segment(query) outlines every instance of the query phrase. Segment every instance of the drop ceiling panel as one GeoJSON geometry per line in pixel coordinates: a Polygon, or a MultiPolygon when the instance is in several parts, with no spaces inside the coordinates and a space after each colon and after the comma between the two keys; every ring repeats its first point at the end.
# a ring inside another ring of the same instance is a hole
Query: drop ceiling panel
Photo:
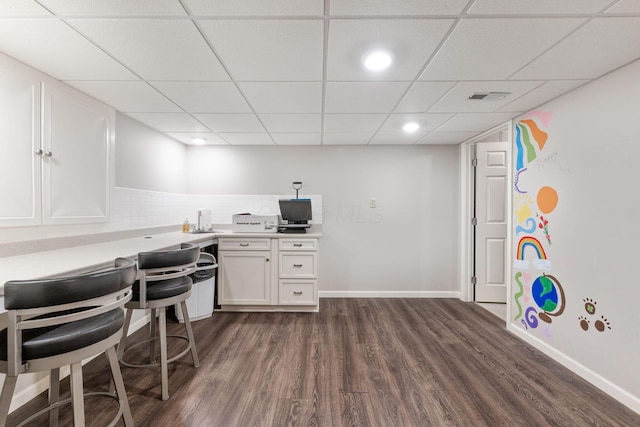
{"type": "Polygon", "coordinates": [[[219,133],[219,136],[226,140],[229,144],[234,145],[275,145],[269,134],[265,133],[219,133]]]}
{"type": "Polygon", "coordinates": [[[381,125],[388,115],[385,114],[325,114],[324,127],[324,132],[359,132],[368,133],[370,137],[381,125]]]}
{"type": "Polygon", "coordinates": [[[209,132],[210,130],[205,126],[200,123],[190,115],[185,113],[128,113],[129,116],[149,126],[162,132],[209,132]]]}
{"type": "Polygon", "coordinates": [[[245,82],[238,84],[241,90],[256,113],[320,113],[322,104],[322,83],[318,82],[245,82]]]}
{"type": "Polygon", "coordinates": [[[51,13],[41,6],[31,0],[14,0],[12,1],[0,1],[0,17],[22,17],[45,16],[50,16],[51,13]]]}
{"type": "Polygon", "coordinates": [[[422,75],[420,80],[500,80],[505,79],[556,43],[586,20],[581,18],[551,19],[491,19],[470,19],[462,21],[454,31],[422,75]]]}
{"type": "Polygon", "coordinates": [[[271,136],[274,140],[277,145],[321,145],[321,133],[317,132],[318,133],[271,133],[271,136]]]}
{"type": "Polygon", "coordinates": [[[596,18],[514,75],[518,79],[540,78],[547,79],[590,79],[598,77],[607,71],[623,65],[639,57],[640,53],[640,17],[607,17],[596,18]],[[624,39],[628,42],[619,42],[624,39]]]}
{"type": "Polygon", "coordinates": [[[326,133],[326,131],[323,135],[323,145],[364,145],[368,143],[372,136],[374,132],[356,132],[334,133],[326,133]]]}
{"type": "Polygon", "coordinates": [[[234,80],[241,81],[322,81],[323,43],[323,20],[200,20],[199,23],[210,41],[215,45],[216,50],[234,80]]]}
{"type": "Polygon", "coordinates": [[[264,128],[260,122],[254,114],[196,114],[195,117],[210,129],[215,132],[264,132],[264,128]]]}
{"type": "Polygon", "coordinates": [[[480,81],[478,82],[460,82],[428,111],[433,112],[492,112],[497,111],[505,105],[541,85],[544,82],[536,81],[520,81],[514,82],[506,81],[480,81]],[[476,94],[490,93],[488,92],[501,92],[510,93],[502,99],[494,101],[488,100],[470,100],[469,96],[476,94]]]}
{"type": "Polygon", "coordinates": [[[233,0],[184,0],[194,15],[207,16],[297,16],[317,15],[322,16],[325,3],[321,0],[233,0]]]}
{"type": "Polygon", "coordinates": [[[437,129],[438,132],[481,132],[490,129],[495,126],[510,120],[514,115],[510,113],[461,113],[456,115],[437,129]]]}
{"type": "Polygon", "coordinates": [[[283,133],[288,132],[311,133],[319,133],[321,130],[321,114],[260,114],[259,117],[269,133],[278,132],[283,133]]]}
{"type": "Polygon", "coordinates": [[[40,3],[52,10],[57,14],[68,16],[157,16],[172,15],[174,16],[186,14],[178,0],[137,0],[133,1],[129,0],[84,0],[80,1],[76,0],[39,0],[40,3]]]}
{"type": "Polygon", "coordinates": [[[339,20],[331,23],[329,27],[329,33],[327,63],[327,79],[341,81],[368,80],[383,80],[388,81],[413,80],[424,65],[426,61],[438,45],[454,21],[445,19],[435,20],[408,20],[339,20]],[[362,64],[364,56],[369,52],[382,49],[390,52],[393,57],[393,65],[385,71],[373,72],[365,69],[362,64]]]}
{"type": "Polygon", "coordinates": [[[409,90],[400,103],[393,112],[400,113],[418,113],[428,111],[432,106],[436,102],[455,85],[455,82],[416,82],[409,90]]]}
{"type": "Polygon", "coordinates": [[[84,92],[124,113],[137,112],[182,112],[179,107],[146,83],[141,81],[67,81],[66,83],[84,92]]]}
{"type": "Polygon", "coordinates": [[[374,0],[364,1],[342,0],[331,0],[330,5],[332,15],[437,15],[456,14],[461,13],[469,0],[432,0],[428,1],[422,0],[374,0]]]}
{"type": "Polygon", "coordinates": [[[201,132],[189,133],[174,132],[170,132],[167,134],[177,140],[189,145],[195,145],[193,142],[193,138],[204,138],[206,141],[205,145],[229,145],[227,142],[214,133],[201,132]]]}
{"type": "Polygon", "coordinates": [[[134,80],[136,76],[61,21],[50,19],[22,19],[18,20],[0,20],[0,51],[45,72],[55,78],[61,80],[134,80]]]}
{"type": "Polygon", "coordinates": [[[190,113],[250,113],[251,109],[240,92],[233,83],[229,82],[161,82],[155,81],[150,83],[164,94],[190,113]]]}
{"type": "Polygon", "coordinates": [[[394,82],[329,82],[326,84],[325,113],[387,113],[391,111],[408,87],[410,83],[394,82]]]}
{"type": "Polygon", "coordinates": [[[422,145],[422,144],[437,145],[459,144],[481,133],[479,132],[434,132],[427,135],[416,143],[422,145]]]}
{"type": "Polygon", "coordinates": [[[600,11],[610,4],[612,0],[564,0],[560,1],[554,0],[476,0],[467,13],[471,15],[476,14],[503,15],[528,14],[590,14],[600,11]]]}
{"type": "Polygon", "coordinates": [[[575,88],[587,82],[587,80],[559,80],[557,81],[550,81],[543,84],[541,86],[504,106],[496,111],[503,112],[509,112],[516,113],[528,111],[562,94],[566,93],[575,88]]]}
{"type": "Polygon", "coordinates": [[[95,20],[69,19],[70,23],[107,52],[121,60],[125,65],[142,78],[148,80],[196,80],[211,81],[229,80],[228,76],[217,59],[190,20],[133,19],[117,20],[113,19],[95,20]]]}
{"type": "Polygon", "coordinates": [[[540,105],[640,57],[640,0],[366,0],[9,0],[0,0],[0,51],[77,88],[152,127],[186,143],[196,134],[208,138],[208,144],[255,144],[330,145],[459,143],[540,105]],[[375,46],[390,48],[395,60],[388,72],[365,74],[361,65],[362,54],[375,46]],[[466,99],[475,92],[512,92],[506,99],[492,102],[471,102],[466,99]],[[420,120],[421,129],[411,136],[400,130],[408,119],[420,120]]]}

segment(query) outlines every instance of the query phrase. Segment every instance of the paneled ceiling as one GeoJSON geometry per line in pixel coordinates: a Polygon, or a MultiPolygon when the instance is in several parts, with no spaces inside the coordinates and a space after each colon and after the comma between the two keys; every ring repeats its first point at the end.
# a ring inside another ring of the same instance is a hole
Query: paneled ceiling
{"type": "Polygon", "coordinates": [[[0,51],[46,73],[110,105],[121,112],[188,145],[196,135],[207,139],[207,144],[256,145],[457,144],[609,72],[640,58],[640,0],[631,0],[136,0],[1,0],[0,5],[0,51]],[[364,54],[376,49],[387,49],[394,59],[390,69],[378,72],[366,71],[361,64],[364,54]],[[503,91],[508,95],[496,100],[469,100],[469,95],[503,91]],[[401,129],[410,120],[420,127],[410,134],[401,129]]]}

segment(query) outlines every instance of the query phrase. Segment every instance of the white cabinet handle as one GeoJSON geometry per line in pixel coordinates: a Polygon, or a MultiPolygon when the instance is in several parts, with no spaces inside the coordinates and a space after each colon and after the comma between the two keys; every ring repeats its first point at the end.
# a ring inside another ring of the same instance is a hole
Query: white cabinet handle
{"type": "Polygon", "coordinates": [[[294,291],[293,293],[294,295],[298,295],[298,296],[303,294],[303,292],[301,291],[294,291]]]}

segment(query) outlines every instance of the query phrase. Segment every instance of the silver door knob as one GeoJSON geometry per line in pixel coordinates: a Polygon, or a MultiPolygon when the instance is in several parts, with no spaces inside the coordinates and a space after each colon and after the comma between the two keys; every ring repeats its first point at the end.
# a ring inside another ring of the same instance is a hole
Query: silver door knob
{"type": "Polygon", "coordinates": [[[41,155],[43,154],[43,150],[41,149],[36,149],[35,152],[36,155],[41,155]]]}
{"type": "Polygon", "coordinates": [[[44,154],[45,157],[52,157],[52,152],[50,151],[46,151],[44,154]]]}

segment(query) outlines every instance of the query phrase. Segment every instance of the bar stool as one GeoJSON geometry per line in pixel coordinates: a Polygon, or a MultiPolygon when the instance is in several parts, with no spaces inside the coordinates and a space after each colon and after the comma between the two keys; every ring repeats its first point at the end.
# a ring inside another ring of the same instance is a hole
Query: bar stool
{"type": "Polygon", "coordinates": [[[192,279],[188,276],[196,270],[196,264],[199,257],[199,246],[191,244],[182,244],[180,249],[164,251],[138,253],[139,280],[133,285],[133,296],[130,302],[126,304],[126,312],[124,330],[124,337],[118,347],[118,358],[121,364],[128,367],[136,368],[141,367],[152,368],[160,366],[161,375],[162,400],[167,400],[169,396],[168,389],[168,364],[181,358],[191,351],[194,367],[199,367],[199,362],[194,338],[185,301],[191,295],[192,279]],[[131,322],[132,314],[135,309],[151,309],[150,331],[148,339],[138,341],[126,349],[127,332],[131,322]],[[166,325],[166,308],[179,303],[184,319],[184,324],[187,336],[172,335],[167,336],[166,325]],[[137,346],[149,342],[149,364],[128,362],[124,360],[125,354],[137,346]],[[187,347],[177,355],[168,360],[167,337],[177,338],[187,341],[187,347]],[[158,339],[160,343],[160,363],[156,363],[155,352],[155,343],[158,339]],[[159,327],[159,334],[156,334],[156,313],[159,327]]]}
{"type": "Polygon", "coordinates": [[[111,425],[115,424],[122,415],[126,426],[133,426],[133,421],[116,355],[116,344],[120,341],[123,331],[124,313],[122,308],[132,297],[132,286],[136,277],[136,266],[132,260],[117,258],[112,268],[76,276],[37,280],[20,280],[5,282],[5,294],[6,322],[0,332],[0,372],[6,374],[0,395],[0,425],[5,426],[18,375],[29,372],[50,371],[49,406],[32,415],[19,425],[25,424],[49,411],[50,426],[58,426],[58,408],[67,403],[72,402],[74,426],[84,426],[84,395],[103,395],[116,399],[119,403],[119,410],[111,425]],[[106,352],[110,366],[116,393],[98,392],[83,394],[82,361],[106,352]],[[71,398],[59,402],[59,369],[70,364],[71,398]]]}

